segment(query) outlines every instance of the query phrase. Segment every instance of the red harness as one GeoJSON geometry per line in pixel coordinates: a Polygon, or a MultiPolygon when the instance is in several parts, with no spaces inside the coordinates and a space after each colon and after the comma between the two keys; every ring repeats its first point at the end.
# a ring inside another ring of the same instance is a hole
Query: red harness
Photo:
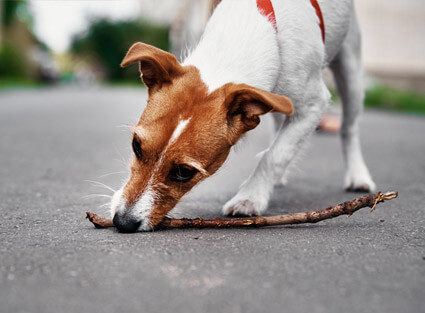
{"type": "MultiPolygon", "coordinates": [[[[273,6],[271,2],[271,0],[257,0],[257,7],[261,13],[262,14],[267,17],[270,22],[273,26],[276,32],[278,31],[276,23],[276,18],[273,6]]],[[[321,30],[323,42],[325,42],[325,26],[323,17],[321,9],[319,3],[315,0],[310,0],[311,3],[314,8],[319,19],[319,25],[321,30]]]]}

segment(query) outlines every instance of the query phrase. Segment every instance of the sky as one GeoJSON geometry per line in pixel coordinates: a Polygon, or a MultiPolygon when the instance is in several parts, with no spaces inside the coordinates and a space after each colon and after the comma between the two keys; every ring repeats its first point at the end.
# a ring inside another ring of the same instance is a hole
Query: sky
{"type": "Polygon", "coordinates": [[[53,1],[43,0],[29,0],[29,6],[34,18],[34,30],[37,36],[53,50],[56,52],[64,52],[69,46],[73,35],[82,31],[86,30],[90,20],[96,17],[108,17],[115,20],[129,19],[139,17],[143,17],[162,22],[167,21],[170,17],[175,8],[176,0],[84,0],[57,0],[53,1]]]}

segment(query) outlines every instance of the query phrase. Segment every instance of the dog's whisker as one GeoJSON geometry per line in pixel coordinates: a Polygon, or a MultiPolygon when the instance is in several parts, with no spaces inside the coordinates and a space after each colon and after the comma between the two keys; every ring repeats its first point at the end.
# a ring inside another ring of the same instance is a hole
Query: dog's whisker
{"type": "Polygon", "coordinates": [[[123,158],[115,158],[114,160],[119,162],[119,163],[125,167],[129,166],[128,165],[128,162],[124,160],[126,159],[123,158]]]}
{"type": "Polygon", "coordinates": [[[115,190],[111,187],[101,182],[89,180],[84,180],[87,182],[89,182],[100,187],[103,187],[113,192],[114,193],[117,191],[115,190]]]}
{"type": "Polygon", "coordinates": [[[113,172],[101,175],[100,177],[99,175],[99,178],[103,178],[111,175],[122,174],[128,173],[125,171],[116,171],[118,172],[113,172]]]}
{"type": "Polygon", "coordinates": [[[126,168],[128,165],[128,159],[126,162],[126,158],[122,155],[120,151],[117,147],[118,146],[114,146],[116,152],[119,156],[121,158],[116,160],[119,160],[126,168]]]}
{"type": "Polygon", "coordinates": [[[110,206],[110,204],[112,203],[108,202],[100,205],[98,206],[101,207],[102,208],[103,207],[110,206]]]}
{"type": "Polygon", "coordinates": [[[127,130],[127,131],[131,131],[131,129],[135,126],[133,125],[126,124],[122,124],[115,127],[120,128],[127,130]]]}
{"type": "Polygon", "coordinates": [[[84,199],[88,199],[98,197],[103,197],[112,198],[112,196],[111,195],[99,194],[91,194],[89,195],[81,197],[84,199]]]}

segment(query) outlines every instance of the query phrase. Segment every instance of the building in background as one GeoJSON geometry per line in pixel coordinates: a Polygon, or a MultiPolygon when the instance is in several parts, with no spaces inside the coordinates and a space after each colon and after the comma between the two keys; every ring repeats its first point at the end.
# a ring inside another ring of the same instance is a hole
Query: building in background
{"type": "Polygon", "coordinates": [[[423,92],[425,91],[425,4],[423,0],[354,0],[363,34],[363,52],[365,68],[368,74],[374,76],[387,83],[402,88],[414,89],[423,92]]]}

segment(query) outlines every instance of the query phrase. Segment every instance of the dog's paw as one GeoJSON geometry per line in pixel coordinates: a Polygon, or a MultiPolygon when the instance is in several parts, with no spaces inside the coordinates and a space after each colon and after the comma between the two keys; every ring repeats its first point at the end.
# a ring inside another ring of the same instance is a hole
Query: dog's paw
{"type": "Polygon", "coordinates": [[[358,171],[360,172],[351,173],[347,173],[346,177],[345,178],[344,187],[346,191],[353,192],[375,192],[376,190],[376,185],[373,181],[366,169],[366,172],[358,171]]]}
{"type": "Polygon", "coordinates": [[[230,200],[224,205],[222,210],[223,214],[229,216],[229,215],[234,216],[257,216],[262,214],[265,210],[267,206],[267,201],[262,201],[254,200],[242,197],[241,199],[237,194],[235,197],[230,200]]]}

